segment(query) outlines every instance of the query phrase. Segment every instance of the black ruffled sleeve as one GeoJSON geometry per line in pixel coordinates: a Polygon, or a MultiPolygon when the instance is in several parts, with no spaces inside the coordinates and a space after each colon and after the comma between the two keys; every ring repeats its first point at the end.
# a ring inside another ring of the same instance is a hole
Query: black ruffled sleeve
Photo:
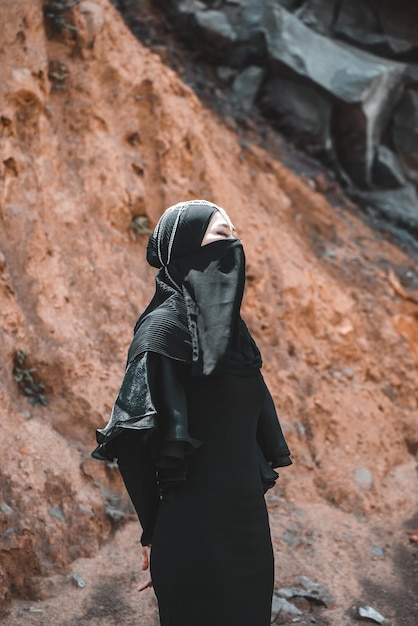
{"type": "Polygon", "coordinates": [[[109,421],[105,427],[96,431],[96,438],[99,445],[93,453],[94,458],[101,460],[113,459],[110,442],[125,429],[131,430],[150,431],[153,435],[153,439],[159,441],[160,450],[155,449],[155,454],[170,457],[174,450],[173,444],[179,443],[187,455],[201,443],[189,436],[188,429],[187,403],[183,387],[178,376],[178,368],[185,366],[170,358],[151,352],[146,352],[128,364],[119,392],[115,401],[109,421]]]}
{"type": "Polygon", "coordinates": [[[257,429],[257,435],[259,467],[262,480],[265,490],[273,487],[279,475],[271,468],[284,467],[292,464],[290,457],[290,452],[285,440],[275,408],[272,397],[266,385],[265,386],[265,399],[259,417],[257,429]]]}
{"type": "Polygon", "coordinates": [[[92,453],[93,458],[100,460],[112,460],[115,455],[111,443],[113,439],[125,429],[146,431],[155,430],[157,426],[157,410],[155,406],[155,389],[157,384],[158,362],[158,355],[145,353],[128,365],[108,422],[105,427],[96,431],[96,440],[99,445],[92,453]]]}

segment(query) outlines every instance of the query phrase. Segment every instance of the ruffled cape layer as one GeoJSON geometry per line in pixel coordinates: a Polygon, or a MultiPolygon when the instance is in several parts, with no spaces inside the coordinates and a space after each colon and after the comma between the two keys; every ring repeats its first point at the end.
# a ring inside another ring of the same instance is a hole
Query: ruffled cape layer
{"type": "MultiPolygon", "coordinates": [[[[185,392],[178,375],[178,365],[173,360],[154,353],[146,353],[129,365],[120,389],[109,421],[105,428],[97,431],[97,438],[99,445],[93,453],[94,458],[101,460],[113,460],[114,455],[112,442],[119,433],[126,429],[142,431],[148,439],[148,445],[154,458],[157,478],[161,493],[168,494],[172,486],[183,482],[187,476],[187,456],[194,453],[203,443],[190,436],[188,425],[188,410],[185,392]]],[[[265,490],[273,486],[278,475],[272,468],[290,465],[289,451],[279,424],[271,396],[266,386],[265,401],[260,414],[257,433],[258,451],[258,463],[262,482],[265,490]]],[[[187,372],[189,366],[184,366],[183,373],[187,372]]],[[[251,375],[262,375],[255,372],[251,375]]]]}

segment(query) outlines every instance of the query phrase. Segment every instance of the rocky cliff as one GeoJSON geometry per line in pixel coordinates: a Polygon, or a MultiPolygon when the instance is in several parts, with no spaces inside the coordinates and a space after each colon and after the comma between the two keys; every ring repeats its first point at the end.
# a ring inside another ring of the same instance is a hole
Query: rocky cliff
{"type": "MultiPolygon", "coordinates": [[[[418,18],[418,10],[415,0],[403,0],[395,4],[389,0],[237,0],[222,2],[214,0],[169,2],[162,0],[156,4],[162,7],[177,37],[186,43],[199,63],[210,63],[217,68],[220,90],[228,92],[243,112],[260,112],[304,150],[316,155],[331,167],[348,192],[368,212],[383,220],[390,230],[405,230],[416,238],[418,231],[418,156],[416,147],[418,131],[418,39],[415,25],[418,18]]],[[[145,0],[115,0],[138,36],[148,38],[150,30],[137,19],[145,0]]]]}
{"type": "MultiPolygon", "coordinates": [[[[102,580],[118,563],[137,562],[128,539],[118,528],[133,517],[114,467],[90,460],[95,428],[105,424],[119,384],[134,322],[153,293],[153,271],[144,261],[147,234],[166,206],[186,198],[203,197],[225,206],[241,233],[249,264],[244,316],[263,352],[265,376],[272,390],[294,456],[294,466],[285,472],[270,503],[279,582],[304,573],[335,587],[334,624],[344,624],[343,613],[358,599],[379,600],[382,610],[412,626],[414,530],[416,505],[416,455],[418,450],[416,374],[418,355],[418,268],[410,258],[338,205],[331,207],[324,197],[260,147],[242,140],[205,107],[179,77],[136,40],[107,0],[64,3],[17,0],[5,3],[1,46],[0,143],[0,299],[1,405],[0,596],[4,610],[12,598],[21,599],[5,623],[18,623],[30,600],[54,598],[39,618],[45,624],[64,624],[60,609],[75,624],[114,623],[112,610],[85,614],[64,585],[73,563],[89,572],[92,592],[95,572],[89,568],[104,541],[113,537],[115,547],[95,571],[102,580]],[[345,551],[340,525],[352,526],[345,551]],[[382,546],[384,557],[368,554],[375,542],[382,546]],[[359,579],[357,567],[364,570],[364,580],[359,579]]],[[[137,624],[138,606],[132,603],[124,624],[137,624]]],[[[144,626],[155,622],[155,608],[149,601],[144,626]]]]}

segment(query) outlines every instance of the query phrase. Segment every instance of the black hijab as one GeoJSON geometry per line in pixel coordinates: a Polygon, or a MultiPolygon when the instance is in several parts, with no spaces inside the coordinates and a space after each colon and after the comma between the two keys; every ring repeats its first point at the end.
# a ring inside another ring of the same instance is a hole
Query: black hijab
{"type": "Polygon", "coordinates": [[[237,239],[215,241],[202,247],[201,243],[211,218],[219,210],[230,224],[229,218],[223,209],[207,201],[198,200],[178,204],[169,208],[162,216],[149,240],[147,251],[147,260],[152,266],[160,268],[156,278],[156,292],[151,302],[136,323],[133,340],[128,352],[128,363],[148,350],[191,365],[193,375],[206,376],[229,371],[249,373],[261,367],[261,356],[256,345],[240,315],[245,279],[245,257],[241,242],[237,239]]]}

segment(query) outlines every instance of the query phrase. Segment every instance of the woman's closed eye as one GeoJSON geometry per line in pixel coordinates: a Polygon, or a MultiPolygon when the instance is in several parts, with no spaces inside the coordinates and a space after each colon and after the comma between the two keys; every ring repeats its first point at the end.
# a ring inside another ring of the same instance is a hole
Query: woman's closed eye
{"type": "Polygon", "coordinates": [[[201,243],[202,246],[217,240],[226,239],[230,239],[237,238],[237,232],[235,228],[232,223],[228,223],[220,213],[216,212],[211,219],[201,243]]]}

